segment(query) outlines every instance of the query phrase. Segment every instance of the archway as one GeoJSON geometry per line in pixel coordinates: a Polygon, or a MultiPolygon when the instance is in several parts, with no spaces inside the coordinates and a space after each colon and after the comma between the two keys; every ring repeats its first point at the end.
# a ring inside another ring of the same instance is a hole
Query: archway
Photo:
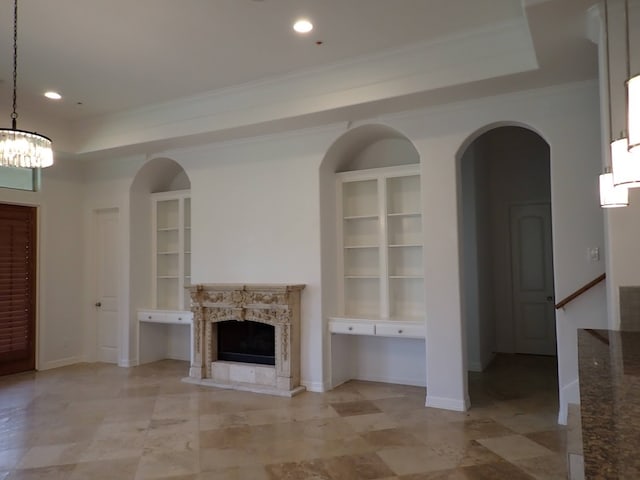
{"type": "MultiPolygon", "coordinates": [[[[538,134],[527,127],[517,125],[494,125],[483,129],[471,137],[459,154],[460,228],[462,267],[462,297],[468,369],[472,372],[483,372],[499,354],[523,354],[556,357],[556,329],[553,302],[553,270],[551,220],[550,151],[548,143],[538,134]]],[[[556,358],[540,360],[548,363],[550,371],[557,372],[556,358]]],[[[520,357],[512,357],[510,361],[527,361],[520,357]]],[[[472,394],[472,402],[481,401],[472,394]]]]}

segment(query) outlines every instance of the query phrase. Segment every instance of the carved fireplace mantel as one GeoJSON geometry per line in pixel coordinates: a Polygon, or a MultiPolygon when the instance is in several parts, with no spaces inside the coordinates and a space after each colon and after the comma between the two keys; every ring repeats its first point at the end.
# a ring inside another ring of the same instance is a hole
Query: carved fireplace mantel
{"type": "Polygon", "coordinates": [[[193,328],[192,362],[188,381],[206,385],[291,396],[304,390],[300,385],[300,297],[305,285],[253,284],[203,284],[190,287],[191,309],[194,315],[193,328]],[[275,367],[269,366],[222,361],[217,361],[217,322],[230,321],[251,321],[272,325],[275,330],[275,367]]]}

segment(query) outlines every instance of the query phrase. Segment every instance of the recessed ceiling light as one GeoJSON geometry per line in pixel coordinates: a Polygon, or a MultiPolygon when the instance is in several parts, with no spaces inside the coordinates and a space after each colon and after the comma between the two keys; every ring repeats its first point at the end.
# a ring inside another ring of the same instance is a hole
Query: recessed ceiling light
{"type": "Polygon", "coordinates": [[[58,93],[54,91],[48,91],[44,93],[44,96],[50,99],[54,100],[58,100],[62,98],[62,96],[58,93]]]}
{"type": "Polygon", "coordinates": [[[299,19],[294,23],[293,28],[296,32],[301,33],[306,33],[310,32],[313,28],[313,25],[309,20],[305,19],[299,19]]]}

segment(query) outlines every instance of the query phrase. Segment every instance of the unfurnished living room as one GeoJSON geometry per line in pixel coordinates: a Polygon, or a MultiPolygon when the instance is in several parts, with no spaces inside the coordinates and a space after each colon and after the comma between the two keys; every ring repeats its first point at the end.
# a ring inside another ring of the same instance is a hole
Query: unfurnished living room
{"type": "Polygon", "coordinates": [[[67,0],[0,0],[0,480],[37,479],[293,480],[640,479],[640,461],[634,451],[639,433],[640,259],[636,240],[640,231],[640,109],[640,0],[67,0]]]}

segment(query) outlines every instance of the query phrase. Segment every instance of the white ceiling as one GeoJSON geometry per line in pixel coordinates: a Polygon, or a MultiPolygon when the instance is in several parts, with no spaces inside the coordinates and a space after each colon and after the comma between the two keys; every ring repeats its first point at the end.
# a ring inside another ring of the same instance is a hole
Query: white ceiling
{"type": "MultiPolygon", "coordinates": [[[[399,62],[404,55],[435,64],[467,63],[465,58],[452,58],[452,41],[476,33],[496,32],[495,42],[507,27],[520,33],[517,43],[521,50],[530,45],[530,60],[495,72],[444,82],[446,78],[425,82],[423,88],[392,89],[352,100],[351,104],[336,103],[290,115],[289,120],[300,114],[322,113],[318,121],[354,118],[354,114],[375,114],[520,89],[594,78],[597,72],[596,49],[585,37],[586,10],[592,0],[526,0],[519,0],[49,0],[19,0],[19,113],[29,127],[77,130],[88,122],[93,126],[82,133],[87,137],[66,150],[87,152],[124,146],[135,141],[93,141],[99,130],[117,116],[166,103],[173,112],[181,100],[245,89],[261,90],[264,84],[285,83],[332,73],[332,82],[355,85],[338,76],[350,65],[359,63],[358,86],[364,86],[384,68],[388,70],[398,63],[397,77],[408,78],[416,73],[399,62]],[[301,15],[310,18],[317,28],[303,37],[291,31],[292,21],[301,15]],[[49,88],[58,91],[65,97],[55,103],[41,96],[49,88]],[[440,56],[437,52],[440,44],[447,47],[440,56]]],[[[8,123],[11,94],[12,0],[0,0],[0,124],[8,123]]],[[[188,134],[231,130],[249,126],[250,121],[212,124],[208,130],[182,132],[188,134]]],[[[266,117],[255,122],[263,126],[244,133],[267,131],[269,121],[288,120],[266,117]]],[[[158,140],[151,136],[143,141],[158,140]]]]}

